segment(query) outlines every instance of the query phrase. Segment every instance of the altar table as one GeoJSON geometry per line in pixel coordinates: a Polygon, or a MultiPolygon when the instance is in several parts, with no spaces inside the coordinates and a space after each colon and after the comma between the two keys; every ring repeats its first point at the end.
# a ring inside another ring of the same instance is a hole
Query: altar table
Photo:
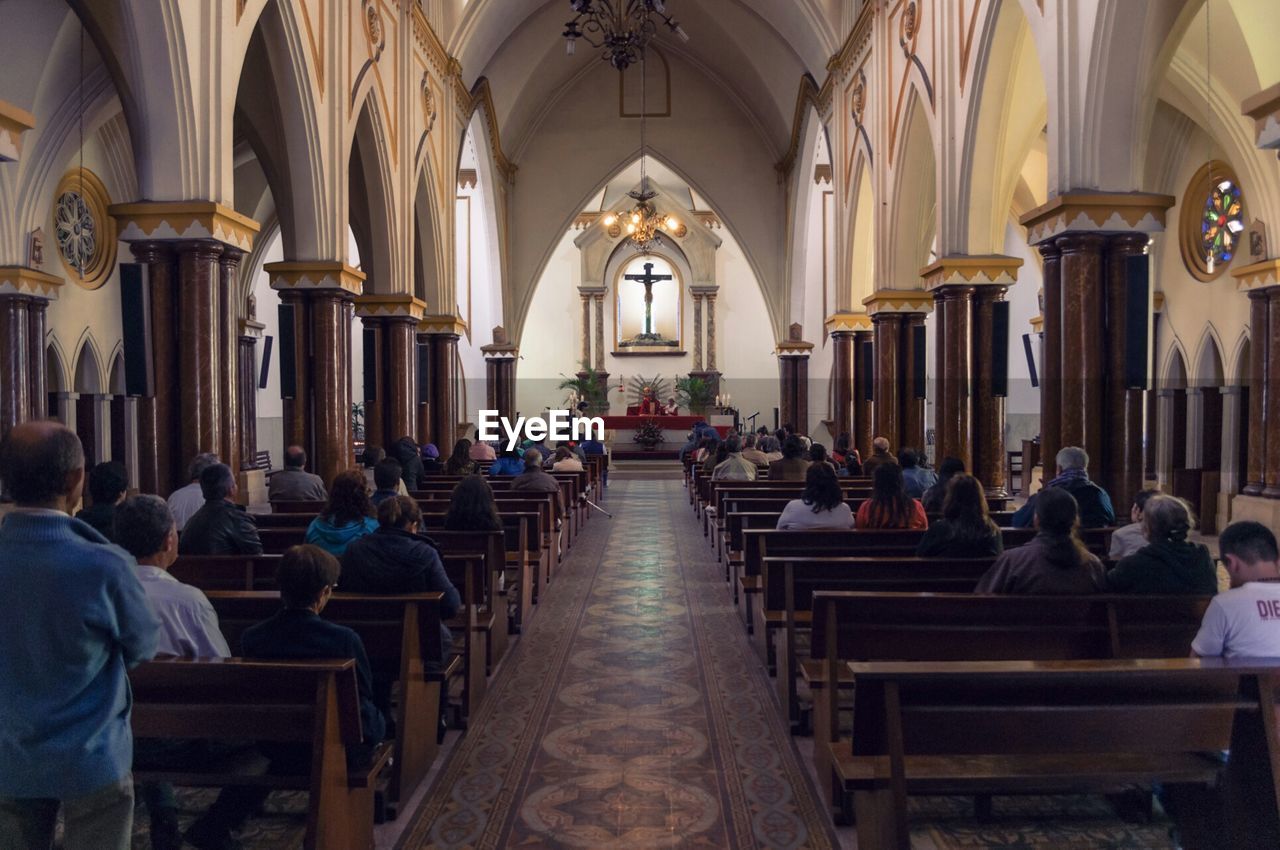
{"type": "MultiPolygon", "coordinates": [[[[607,415],[603,417],[605,430],[623,431],[636,431],[644,422],[652,420],[664,431],[674,431],[687,432],[697,423],[706,421],[706,417],[691,415],[659,416],[631,415],[607,415]]],[[[732,431],[732,426],[718,425],[713,426],[722,439],[732,431]]]]}

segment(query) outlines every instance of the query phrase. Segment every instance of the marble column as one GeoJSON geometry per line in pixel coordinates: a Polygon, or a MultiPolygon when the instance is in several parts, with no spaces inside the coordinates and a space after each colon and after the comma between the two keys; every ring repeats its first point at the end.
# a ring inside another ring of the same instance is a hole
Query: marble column
{"type": "Polygon", "coordinates": [[[595,361],[594,368],[597,373],[606,373],[604,335],[604,292],[599,292],[594,295],[595,307],[595,324],[594,328],[595,340],[595,361]]]}
{"type": "Polygon", "coordinates": [[[1268,498],[1280,498],[1280,387],[1275,386],[1280,377],[1280,286],[1268,288],[1268,320],[1265,331],[1260,335],[1265,338],[1267,365],[1265,380],[1269,384],[1265,400],[1264,414],[1261,421],[1255,424],[1265,429],[1265,485],[1261,494],[1268,498]]]}
{"type": "Polygon", "coordinates": [[[488,408],[497,411],[499,416],[514,420],[516,400],[515,374],[518,355],[516,346],[508,344],[503,333],[501,343],[497,340],[490,345],[482,347],[486,363],[487,391],[486,399],[488,408]]]}
{"type": "Polygon", "coordinates": [[[972,427],[972,472],[984,486],[987,496],[991,498],[1004,498],[1008,496],[1006,477],[1006,398],[995,394],[996,372],[993,348],[995,304],[1005,300],[1006,286],[991,284],[976,287],[972,302],[972,338],[971,342],[973,377],[971,405],[972,427]]]}
{"type": "MultiPolygon", "coordinates": [[[[1146,233],[1127,233],[1109,236],[1107,246],[1105,279],[1105,377],[1104,438],[1100,485],[1109,492],[1115,506],[1129,505],[1142,487],[1144,475],[1143,440],[1144,436],[1143,405],[1144,388],[1129,388],[1126,384],[1126,364],[1131,353],[1140,354],[1144,364],[1149,358],[1147,338],[1130,339],[1126,331],[1126,318],[1130,308],[1128,288],[1128,264],[1131,257],[1145,256],[1149,239],[1146,233]]],[[[1141,309],[1146,312],[1145,299],[1141,309]]]]}
{"type": "MultiPolygon", "coordinates": [[[[311,302],[306,293],[297,290],[285,289],[278,292],[282,306],[292,307],[293,323],[293,343],[292,350],[294,391],[292,396],[282,396],[282,426],[283,448],[292,445],[302,446],[310,455],[313,461],[318,460],[312,438],[313,432],[311,410],[312,372],[310,364],[311,302]]],[[[282,346],[278,361],[283,365],[286,355],[282,346]]]]}
{"type": "Polygon", "coordinates": [[[873,332],[869,330],[859,330],[854,333],[852,345],[853,353],[853,370],[854,382],[852,390],[852,434],[853,444],[864,457],[869,457],[871,452],[872,430],[873,420],[871,395],[874,383],[868,384],[864,379],[870,364],[874,364],[874,353],[873,332]]]}
{"type": "Polygon", "coordinates": [[[42,419],[48,417],[48,393],[46,367],[45,343],[48,300],[41,298],[34,298],[27,304],[28,326],[28,397],[31,419],[42,419]]]}
{"type": "Polygon", "coordinates": [[[1061,250],[1052,240],[1037,245],[1042,258],[1043,288],[1043,322],[1040,397],[1040,450],[1045,476],[1051,478],[1054,471],[1054,458],[1063,445],[1061,434],[1062,396],[1062,299],[1061,250]]]}
{"type": "Polygon", "coordinates": [[[902,400],[902,431],[898,445],[914,447],[922,454],[925,450],[925,397],[916,395],[913,378],[918,368],[923,368],[923,364],[917,364],[916,359],[917,352],[913,342],[917,330],[923,330],[925,321],[925,313],[919,312],[904,313],[902,336],[904,369],[900,378],[902,385],[900,392],[902,400]]]}
{"type": "Polygon", "coordinates": [[[1267,289],[1256,289],[1249,292],[1251,333],[1249,373],[1250,377],[1248,447],[1246,482],[1242,493],[1252,496],[1260,496],[1265,488],[1267,452],[1266,430],[1265,426],[1268,401],[1277,392],[1269,385],[1280,376],[1271,375],[1269,368],[1267,329],[1269,325],[1269,298],[1267,289]]]}
{"type": "Polygon", "coordinates": [[[591,338],[592,340],[591,327],[592,297],[587,294],[581,294],[582,310],[581,362],[584,366],[592,364],[591,338]]]}
{"type": "Polygon", "coordinates": [[[1062,306],[1062,348],[1058,356],[1062,378],[1061,446],[1081,446],[1089,455],[1091,476],[1100,478],[1103,460],[1105,412],[1105,372],[1103,258],[1106,238],[1098,234],[1072,233],[1060,237],[1056,240],[1061,253],[1062,306]]]}
{"type": "Polygon", "coordinates": [[[220,341],[219,385],[223,394],[222,440],[219,454],[233,470],[239,470],[243,459],[241,448],[242,434],[240,380],[238,361],[240,346],[240,295],[238,271],[244,252],[226,245],[219,259],[220,341]]]}
{"type": "Polygon", "coordinates": [[[378,446],[386,449],[390,446],[386,412],[388,397],[386,382],[388,375],[388,366],[386,352],[387,346],[385,317],[363,315],[360,320],[363,339],[363,362],[352,366],[363,371],[363,395],[365,440],[366,446],[378,446]],[[372,357],[373,363],[372,375],[365,367],[372,357]]]}
{"type": "Polygon", "coordinates": [[[177,421],[182,458],[189,459],[202,452],[218,452],[221,460],[228,461],[223,440],[226,394],[222,382],[221,326],[225,319],[220,296],[219,260],[223,251],[222,243],[210,241],[179,242],[178,336],[179,392],[180,415],[177,421]]]}
{"type": "Polygon", "coordinates": [[[832,330],[830,334],[833,361],[832,378],[833,383],[832,392],[833,416],[836,435],[853,432],[854,354],[854,343],[855,333],[851,330],[832,330]]]}
{"type": "Polygon", "coordinates": [[[875,368],[873,437],[882,436],[889,440],[895,452],[902,444],[903,423],[901,409],[904,386],[902,381],[906,366],[903,356],[904,314],[879,312],[873,315],[875,368]]]}
{"type": "MultiPolygon", "coordinates": [[[[707,320],[706,325],[706,360],[708,372],[717,372],[715,301],[717,297],[713,294],[707,294],[706,299],[707,320]]],[[[802,433],[808,433],[806,428],[802,433]]]]}
{"type": "MultiPolygon", "coordinates": [[[[31,413],[30,386],[27,376],[33,366],[30,361],[31,348],[28,337],[30,329],[29,316],[29,306],[31,299],[24,295],[2,295],[0,299],[0,375],[4,375],[4,380],[0,380],[0,439],[14,426],[29,418],[31,413]]],[[[43,358],[37,367],[44,370],[43,358]]]]}
{"type": "Polygon", "coordinates": [[[414,372],[416,317],[397,317],[389,320],[386,327],[387,345],[387,370],[384,376],[384,384],[387,394],[384,449],[402,437],[414,433],[416,408],[414,372]]]}
{"type": "Polygon", "coordinates": [[[955,457],[964,462],[966,470],[974,471],[972,452],[972,428],[970,398],[970,377],[973,373],[973,330],[971,304],[975,290],[973,286],[949,284],[933,290],[937,310],[935,350],[935,377],[937,389],[935,415],[937,442],[936,458],[955,457]]]}
{"type": "Polygon", "coordinates": [[[432,375],[430,394],[432,408],[434,441],[444,457],[451,450],[456,437],[458,414],[456,407],[457,375],[456,370],[456,356],[459,333],[434,333],[430,335],[432,375]]]}
{"type": "Polygon", "coordinates": [[[780,373],[780,414],[781,424],[793,426],[799,433],[808,433],[808,364],[812,344],[799,342],[781,344],[777,351],[780,373]]]}
{"type": "Polygon", "coordinates": [[[191,457],[182,458],[178,422],[180,408],[177,335],[179,279],[173,243],[158,241],[133,242],[130,247],[135,261],[147,265],[150,303],[151,345],[153,379],[152,396],[140,398],[138,406],[138,486],[141,491],[166,496],[175,488],[184,484],[185,472],[191,457]]]}
{"type": "Polygon", "coordinates": [[[257,406],[256,401],[259,373],[256,346],[263,326],[254,321],[247,321],[238,339],[237,377],[239,402],[240,452],[240,470],[251,469],[256,465],[257,445],[257,406]]]}
{"type": "Polygon", "coordinates": [[[308,294],[311,305],[311,358],[314,375],[312,402],[314,451],[312,457],[315,470],[329,485],[338,473],[352,466],[353,443],[351,426],[350,333],[352,321],[353,295],[341,289],[319,289],[308,294]]]}
{"type": "Polygon", "coordinates": [[[694,371],[702,371],[703,367],[702,302],[704,297],[696,292],[693,296],[694,308],[694,371]]]}

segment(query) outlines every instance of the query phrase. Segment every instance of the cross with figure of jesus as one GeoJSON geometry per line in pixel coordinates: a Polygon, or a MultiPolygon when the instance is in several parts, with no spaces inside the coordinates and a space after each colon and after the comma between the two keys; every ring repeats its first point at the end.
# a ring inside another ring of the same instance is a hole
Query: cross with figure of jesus
{"type": "Polygon", "coordinates": [[[645,307],[644,336],[654,336],[652,317],[652,287],[654,283],[673,279],[673,275],[653,274],[653,263],[647,262],[643,265],[644,271],[643,275],[628,274],[623,277],[628,280],[636,281],[644,285],[645,291],[644,301],[645,307]]]}

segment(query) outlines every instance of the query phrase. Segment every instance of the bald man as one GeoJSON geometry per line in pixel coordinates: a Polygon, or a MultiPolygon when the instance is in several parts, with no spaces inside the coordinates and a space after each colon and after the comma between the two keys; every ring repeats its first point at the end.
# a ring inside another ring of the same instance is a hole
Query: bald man
{"type": "Polygon", "coordinates": [[[129,849],[133,814],[132,755],[127,669],[155,655],[159,626],[135,572],[135,560],[87,524],[68,515],[80,499],[85,477],[85,459],[80,441],[72,431],[53,421],[18,424],[0,443],[0,481],[18,505],[0,526],[0,609],[10,613],[0,618],[0,748],[0,847],[51,847],[59,807],[65,820],[65,848],[129,849]]]}

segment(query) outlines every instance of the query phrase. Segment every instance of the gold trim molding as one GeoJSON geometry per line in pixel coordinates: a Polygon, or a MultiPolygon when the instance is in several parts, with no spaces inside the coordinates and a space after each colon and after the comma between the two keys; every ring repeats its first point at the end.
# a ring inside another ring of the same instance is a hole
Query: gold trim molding
{"type": "Polygon", "coordinates": [[[64,285],[64,280],[57,276],[32,268],[21,266],[0,267],[0,295],[19,295],[46,300],[57,300],[59,289],[64,285]]]}
{"type": "Polygon", "coordinates": [[[955,255],[942,258],[920,270],[920,275],[924,279],[926,290],[931,291],[939,287],[949,285],[1011,285],[1016,283],[1019,268],[1024,264],[1023,259],[1001,255],[955,255]]]}
{"type": "Polygon", "coordinates": [[[454,334],[460,337],[466,335],[469,326],[462,318],[447,314],[445,315],[424,315],[418,323],[418,333],[433,334],[454,334]]]}
{"type": "Polygon", "coordinates": [[[1256,143],[1258,147],[1269,148],[1280,148],[1280,84],[1276,84],[1244,100],[1241,105],[1242,113],[1254,121],[1256,143]]]}
{"type": "Polygon", "coordinates": [[[0,101],[0,162],[20,160],[23,133],[36,127],[36,119],[32,114],[11,103],[0,101]]]}
{"type": "Polygon", "coordinates": [[[870,315],[864,312],[858,313],[836,313],[826,319],[824,325],[828,334],[847,331],[869,331],[873,328],[870,315]]]}
{"type": "Polygon", "coordinates": [[[361,317],[404,317],[419,320],[425,315],[426,307],[425,301],[407,294],[363,294],[356,298],[356,316],[361,317]]]}
{"type": "Polygon", "coordinates": [[[1238,268],[1231,269],[1232,276],[1236,278],[1238,291],[1247,291],[1280,285],[1280,258],[1272,258],[1263,261],[1238,268]]]}
{"type": "Polygon", "coordinates": [[[338,261],[290,262],[267,263],[263,268],[270,278],[270,286],[276,290],[309,290],[338,289],[361,296],[366,275],[360,270],[338,261]]]}
{"type": "Polygon", "coordinates": [[[143,202],[110,205],[109,212],[116,219],[119,240],[129,242],[156,240],[212,239],[246,252],[250,251],[260,226],[256,221],[216,202],[208,201],[179,201],[175,202],[143,202]]]}
{"type": "Polygon", "coordinates": [[[1021,216],[1019,222],[1027,228],[1028,244],[1036,244],[1067,232],[1124,232],[1135,231],[1153,233],[1165,231],[1166,213],[1176,202],[1176,198],[1169,195],[1142,193],[1069,192],[1061,195],[1021,216]]]}
{"type": "Polygon", "coordinates": [[[921,290],[901,290],[887,289],[877,291],[863,300],[867,315],[873,316],[879,313],[927,313],[933,310],[933,296],[928,292],[921,290]]]}

